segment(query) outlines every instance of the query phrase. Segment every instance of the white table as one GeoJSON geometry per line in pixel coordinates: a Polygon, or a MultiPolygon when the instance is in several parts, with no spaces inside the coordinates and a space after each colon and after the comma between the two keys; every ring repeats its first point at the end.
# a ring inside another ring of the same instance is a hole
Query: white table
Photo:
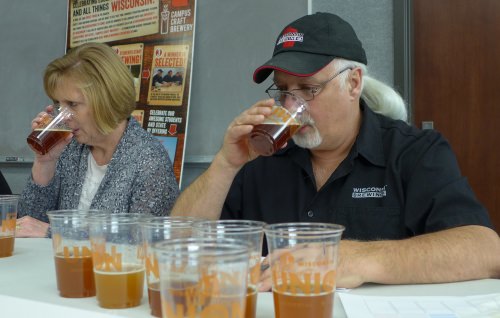
{"type": "MultiPolygon", "coordinates": [[[[64,317],[85,317],[97,317],[105,314],[123,317],[151,317],[146,293],[145,291],[141,306],[135,308],[111,310],[100,308],[97,303],[95,297],[73,299],[60,297],[57,290],[52,248],[50,239],[19,239],[15,240],[15,250],[13,256],[6,258],[0,258],[0,317],[9,317],[2,310],[7,309],[17,317],[46,317],[49,312],[51,318],[64,317]]],[[[366,285],[350,291],[350,293],[362,295],[393,296],[461,296],[494,293],[500,292],[500,280],[488,279],[483,280],[446,284],[386,286],[373,284],[366,285]]],[[[271,293],[259,293],[258,298],[257,318],[274,318],[273,298],[271,293]]],[[[346,316],[340,300],[336,294],[334,313],[334,318],[342,318],[346,316]]]]}

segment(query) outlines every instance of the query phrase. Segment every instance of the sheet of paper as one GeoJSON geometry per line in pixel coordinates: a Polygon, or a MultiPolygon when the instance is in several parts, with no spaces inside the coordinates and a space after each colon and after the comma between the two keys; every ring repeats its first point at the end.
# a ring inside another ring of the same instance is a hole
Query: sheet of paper
{"type": "Polygon", "coordinates": [[[10,317],[23,318],[40,317],[63,318],[71,317],[72,318],[118,318],[120,316],[74,308],[47,303],[13,297],[10,296],[0,295],[0,317],[10,317]]]}
{"type": "Polygon", "coordinates": [[[399,297],[395,296],[371,296],[355,295],[351,293],[338,293],[345,311],[348,318],[500,318],[500,293],[483,295],[471,296],[404,296],[399,297]]]}

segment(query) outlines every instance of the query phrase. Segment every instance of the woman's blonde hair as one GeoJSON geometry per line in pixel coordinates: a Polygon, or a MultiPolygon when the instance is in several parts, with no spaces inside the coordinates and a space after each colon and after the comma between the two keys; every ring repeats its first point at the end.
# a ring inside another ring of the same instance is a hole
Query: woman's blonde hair
{"type": "Polygon", "coordinates": [[[46,68],[44,75],[44,88],[47,95],[53,100],[55,91],[62,81],[69,80],[75,81],[92,109],[97,126],[101,133],[107,134],[116,128],[118,124],[130,116],[135,107],[136,95],[132,76],[130,71],[113,49],[106,44],[98,43],[86,43],[72,49],[65,55],[52,61],[46,68]]]}

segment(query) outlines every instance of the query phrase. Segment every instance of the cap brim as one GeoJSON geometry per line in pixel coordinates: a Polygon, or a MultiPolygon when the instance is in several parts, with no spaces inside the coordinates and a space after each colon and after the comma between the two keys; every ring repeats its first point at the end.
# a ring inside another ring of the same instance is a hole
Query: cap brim
{"type": "Polygon", "coordinates": [[[312,54],[303,52],[291,51],[283,52],[276,55],[264,64],[255,70],[253,77],[254,82],[259,83],[263,82],[273,71],[277,70],[294,76],[305,77],[312,76],[332,61],[336,57],[328,55],[312,54]]]}

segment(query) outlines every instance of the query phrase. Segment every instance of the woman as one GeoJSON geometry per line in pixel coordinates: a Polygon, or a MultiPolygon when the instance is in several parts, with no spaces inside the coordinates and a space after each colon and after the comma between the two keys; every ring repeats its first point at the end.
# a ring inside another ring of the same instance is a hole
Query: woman
{"type": "MultiPolygon", "coordinates": [[[[47,211],[58,209],[101,209],[113,212],[137,212],[158,215],[166,215],[180,193],[166,149],[156,138],[144,130],[131,115],[135,107],[135,89],[130,71],[115,52],[108,45],[96,43],[87,43],[73,49],[66,55],[53,61],[47,66],[44,76],[44,86],[46,93],[57,105],[70,108],[74,115],[67,121],[73,133],[44,156],[36,154],[31,175],[20,199],[18,212],[19,217],[16,235],[20,237],[43,237],[48,234],[47,211]]],[[[39,124],[45,112],[41,112],[32,122],[33,129],[39,124]]]]}

